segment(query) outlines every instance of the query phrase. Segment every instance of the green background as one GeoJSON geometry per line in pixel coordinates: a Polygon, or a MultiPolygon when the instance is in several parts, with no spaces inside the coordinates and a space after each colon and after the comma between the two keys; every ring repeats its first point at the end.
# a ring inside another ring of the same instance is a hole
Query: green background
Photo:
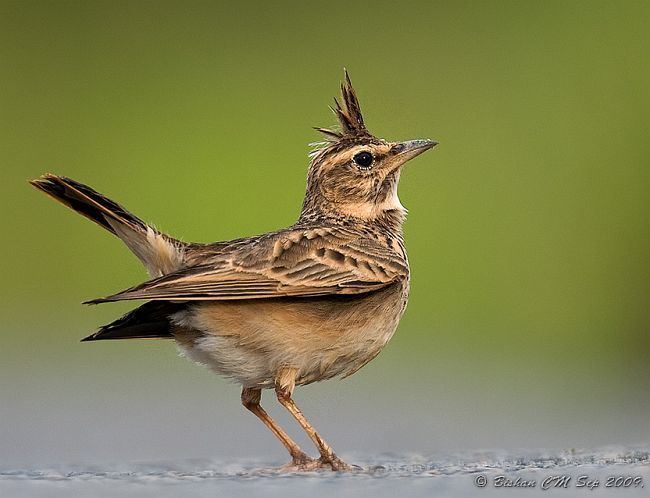
{"type": "Polygon", "coordinates": [[[386,139],[435,138],[441,146],[410,163],[402,177],[399,196],[410,212],[405,230],[412,271],[410,306],[396,335],[384,354],[350,380],[306,388],[298,395],[329,437],[347,449],[386,450],[627,444],[650,440],[647,423],[650,338],[649,212],[650,174],[650,4],[646,2],[144,2],[0,2],[0,132],[2,217],[0,383],[1,410],[0,447],[5,461],[208,455],[212,453],[281,455],[278,447],[239,407],[237,388],[176,357],[171,343],[136,342],[79,344],[77,340],[131,307],[130,303],[86,308],[77,303],[130,286],[147,277],[135,258],[113,237],[31,189],[25,181],[46,172],[67,175],[92,186],[182,240],[212,241],[265,232],[294,222],[303,196],[309,143],[319,139],[310,126],[330,126],[335,120],[328,109],[346,66],[358,91],[369,130],[386,139]]]}

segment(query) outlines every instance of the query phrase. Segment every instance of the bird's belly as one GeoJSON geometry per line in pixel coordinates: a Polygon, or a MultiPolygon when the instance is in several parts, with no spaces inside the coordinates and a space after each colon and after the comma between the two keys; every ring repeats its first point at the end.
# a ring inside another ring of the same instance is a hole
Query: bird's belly
{"type": "Polygon", "coordinates": [[[361,296],[308,299],[293,299],[203,302],[191,306],[173,317],[177,326],[174,333],[178,346],[184,355],[247,387],[269,388],[274,386],[276,376],[280,369],[290,367],[298,369],[297,384],[305,384],[338,376],[350,375],[376,356],[392,336],[406,305],[408,290],[406,283],[397,283],[380,291],[361,296]]]}

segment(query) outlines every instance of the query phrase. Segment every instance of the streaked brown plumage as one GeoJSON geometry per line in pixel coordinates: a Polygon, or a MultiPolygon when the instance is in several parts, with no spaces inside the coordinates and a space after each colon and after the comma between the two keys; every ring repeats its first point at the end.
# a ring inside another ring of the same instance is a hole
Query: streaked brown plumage
{"type": "Polygon", "coordinates": [[[86,341],[132,338],[173,338],[184,355],[243,385],[242,403],[265,423],[286,447],[292,458],[291,468],[304,469],[329,468],[336,470],[350,469],[315,431],[292,400],[293,387],[335,377],[351,375],[377,355],[392,336],[406,306],[409,289],[409,267],[401,230],[405,213],[396,192],[401,168],[408,160],[437,145],[428,139],[393,143],[375,137],[367,131],[356,95],[346,72],[342,90],[342,105],[335,99],[333,110],[340,122],[340,131],[317,128],[328,139],[311,156],[306,193],[299,219],[292,227],[263,235],[210,244],[185,243],[161,233],[93,189],[68,178],[47,174],[31,184],[120,237],[144,264],[152,280],[90,303],[144,299],[148,302],[82,340],[86,341]],[[274,388],[279,401],[296,419],[320,451],[319,460],[309,458],[260,407],[261,389],[274,388]]]}

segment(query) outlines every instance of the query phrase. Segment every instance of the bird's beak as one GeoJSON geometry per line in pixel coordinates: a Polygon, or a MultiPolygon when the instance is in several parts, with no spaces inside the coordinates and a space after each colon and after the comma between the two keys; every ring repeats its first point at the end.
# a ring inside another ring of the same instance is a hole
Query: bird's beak
{"type": "Polygon", "coordinates": [[[438,142],[428,139],[419,139],[417,140],[412,140],[399,143],[394,148],[396,155],[400,156],[404,162],[409,160],[438,145],[438,142]]]}
{"type": "Polygon", "coordinates": [[[390,170],[392,171],[404,165],[408,161],[428,150],[433,148],[438,145],[438,142],[427,139],[420,139],[414,140],[396,143],[392,148],[394,160],[390,162],[392,163],[390,170]]]}

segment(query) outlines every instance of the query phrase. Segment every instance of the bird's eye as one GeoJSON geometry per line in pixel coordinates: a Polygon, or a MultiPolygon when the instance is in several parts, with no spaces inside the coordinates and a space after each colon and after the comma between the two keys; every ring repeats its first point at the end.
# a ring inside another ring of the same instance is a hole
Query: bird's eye
{"type": "Polygon", "coordinates": [[[353,159],[356,164],[363,168],[369,168],[373,161],[373,157],[371,153],[367,151],[363,151],[356,154],[353,159]]]}

